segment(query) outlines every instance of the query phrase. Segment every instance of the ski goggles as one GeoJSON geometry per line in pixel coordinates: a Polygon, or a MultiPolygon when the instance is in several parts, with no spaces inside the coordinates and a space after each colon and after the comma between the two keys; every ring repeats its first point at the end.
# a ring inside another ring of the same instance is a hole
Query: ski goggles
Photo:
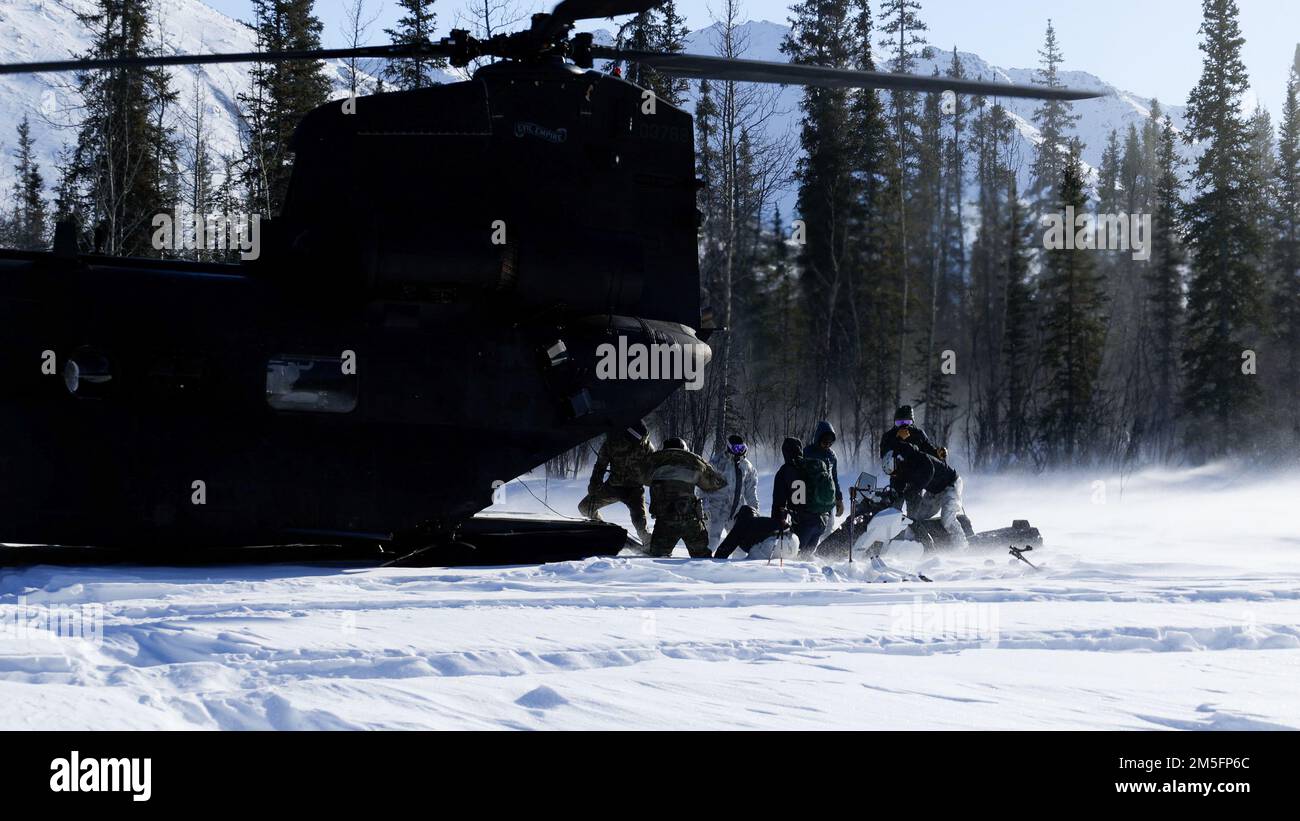
{"type": "Polygon", "coordinates": [[[914,420],[906,419],[900,419],[894,421],[895,427],[903,427],[910,426],[914,424],[914,420]]]}
{"type": "Polygon", "coordinates": [[[747,445],[743,443],[737,443],[735,444],[729,444],[728,449],[731,454],[739,456],[745,454],[747,451],[747,445]]]}

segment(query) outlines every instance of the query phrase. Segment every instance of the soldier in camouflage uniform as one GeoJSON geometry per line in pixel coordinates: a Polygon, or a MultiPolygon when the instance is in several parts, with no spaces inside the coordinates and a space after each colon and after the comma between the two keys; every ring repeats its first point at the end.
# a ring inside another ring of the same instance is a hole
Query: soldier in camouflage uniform
{"type": "Polygon", "coordinates": [[[684,441],[676,438],[664,442],[664,449],[650,457],[648,474],[651,498],[650,512],[656,522],[647,554],[659,557],[669,556],[679,539],[684,541],[692,558],[706,558],[712,555],[708,546],[707,518],[704,512],[701,499],[696,496],[696,487],[705,492],[714,492],[727,487],[727,479],[700,457],[688,450],[684,441]]]}
{"type": "Polygon", "coordinates": [[[620,501],[628,507],[633,525],[643,545],[648,543],[651,537],[648,530],[644,496],[645,472],[648,459],[654,452],[645,424],[639,422],[626,429],[611,431],[600,448],[588,487],[587,494],[578,505],[579,512],[586,518],[600,520],[599,509],[620,501]],[[610,475],[605,478],[606,469],[610,475]]]}

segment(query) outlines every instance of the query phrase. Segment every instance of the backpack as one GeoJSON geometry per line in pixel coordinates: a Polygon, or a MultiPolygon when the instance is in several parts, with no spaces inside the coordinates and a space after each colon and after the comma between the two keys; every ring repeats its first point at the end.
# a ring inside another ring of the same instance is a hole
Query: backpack
{"type": "Polygon", "coordinates": [[[804,483],[805,495],[804,502],[800,507],[807,511],[820,514],[828,512],[835,507],[836,497],[836,490],[830,463],[826,460],[802,456],[797,464],[799,476],[804,483]]]}

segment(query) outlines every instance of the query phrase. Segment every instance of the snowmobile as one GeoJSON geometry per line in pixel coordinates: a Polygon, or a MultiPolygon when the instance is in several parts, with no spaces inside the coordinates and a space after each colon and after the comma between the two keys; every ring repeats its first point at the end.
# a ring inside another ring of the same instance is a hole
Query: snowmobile
{"type": "MultiPolygon", "coordinates": [[[[843,525],[823,540],[816,550],[817,558],[830,560],[865,559],[883,555],[913,559],[956,548],[939,519],[916,520],[904,515],[898,492],[887,485],[878,488],[875,475],[862,473],[850,491],[851,513],[843,525]]],[[[959,519],[968,541],[968,551],[1004,550],[1011,547],[1021,550],[1042,547],[1040,531],[1024,519],[1013,520],[1012,526],[976,533],[967,515],[960,515],[959,519]]]]}

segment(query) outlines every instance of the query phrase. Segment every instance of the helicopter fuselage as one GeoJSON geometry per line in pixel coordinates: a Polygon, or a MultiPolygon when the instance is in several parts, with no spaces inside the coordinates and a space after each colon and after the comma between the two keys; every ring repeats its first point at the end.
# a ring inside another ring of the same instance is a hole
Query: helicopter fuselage
{"type": "Polygon", "coordinates": [[[571,447],[646,415],[682,384],[680,379],[603,379],[596,373],[596,349],[608,342],[708,347],[695,334],[700,317],[691,118],[665,103],[644,115],[641,89],[616,78],[561,66],[492,65],[465,83],[356,99],[353,114],[336,101],[307,115],[295,138],[295,168],[284,210],[265,226],[266,246],[256,261],[239,265],[0,251],[0,366],[7,388],[0,400],[0,542],[110,545],[263,544],[391,537],[429,523],[450,527],[491,504],[499,486],[571,447]]]}

